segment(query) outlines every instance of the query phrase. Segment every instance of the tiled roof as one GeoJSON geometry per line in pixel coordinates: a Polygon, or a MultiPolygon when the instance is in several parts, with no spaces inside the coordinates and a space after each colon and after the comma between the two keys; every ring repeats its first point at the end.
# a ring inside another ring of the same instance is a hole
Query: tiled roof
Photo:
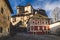
{"type": "Polygon", "coordinates": [[[41,9],[37,10],[34,11],[38,11],[36,12],[42,15],[48,17],[45,10],[41,9]]]}

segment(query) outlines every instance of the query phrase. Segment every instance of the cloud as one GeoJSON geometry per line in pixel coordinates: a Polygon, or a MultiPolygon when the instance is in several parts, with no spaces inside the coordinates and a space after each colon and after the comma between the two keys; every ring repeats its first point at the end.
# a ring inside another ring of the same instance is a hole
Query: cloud
{"type": "Polygon", "coordinates": [[[49,13],[46,13],[50,16],[48,17],[51,17],[52,11],[57,7],[59,7],[60,9],[60,1],[56,1],[52,3],[49,2],[45,4],[44,9],[48,12],[49,10],[49,13]]]}
{"type": "Polygon", "coordinates": [[[51,14],[53,10],[57,7],[59,7],[60,9],[60,0],[35,0],[32,4],[35,9],[41,8],[46,10],[48,16],[51,17],[51,14]]]}
{"type": "Polygon", "coordinates": [[[9,0],[11,4],[14,11],[15,13],[16,11],[16,6],[20,4],[22,5],[27,4],[25,3],[30,1],[32,5],[35,9],[40,8],[41,8],[46,10],[48,15],[50,15],[52,11],[53,11],[55,7],[59,7],[60,9],[60,0],[9,0]]]}
{"type": "Polygon", "coordinates": [[[60,4],[59,3],[55,3],[51,4],[50,3],[46,4],[44,8],[47,10],[52,10],[57,7],[59,7],[60,9],[60,4]]]}

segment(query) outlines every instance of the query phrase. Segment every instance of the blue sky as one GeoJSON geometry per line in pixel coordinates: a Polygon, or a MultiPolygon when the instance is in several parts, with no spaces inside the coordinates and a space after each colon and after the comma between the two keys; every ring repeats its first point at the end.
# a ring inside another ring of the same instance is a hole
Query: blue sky
{"type": "Polygon", "coordinates": [[[59,7],[60,9],[60,0],[9,0],[12,8],[14,12],[15,13],[11,15],[15,15],[16,13],[16,6],[21,5],[25,5],[29,2],[33,7],[35,9],[41,8],[45,10],[46,10],[46,12],[49,18],[50,17],[51,17],[52,10],[54,10],[54,8],[59,7]]]}

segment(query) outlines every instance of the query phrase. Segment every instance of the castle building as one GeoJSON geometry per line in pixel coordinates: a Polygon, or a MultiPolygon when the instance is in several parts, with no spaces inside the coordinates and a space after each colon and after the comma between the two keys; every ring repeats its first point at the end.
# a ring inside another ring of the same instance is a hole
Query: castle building
{"type": "Polygon", "coordinates": [[[10,32],[10,23],[11,13],[13,13],[13,12],[8,0],[0,0],[0,37],[3,36],[5,36],[9,34],[10,32]]]}
{"type": "Polygon", "coordinates": [[[47,15],[45,10],[41,9],[35,10],[37,9],[35,9],[29,4],[25,5],[27,6],[17,6],[17,15],[12,16],[11,21],[12,25],[15,26],[25,28],[27,28],[28,33],[29,32],[33,32],[31,33],[35,32],[35,30],[36,28],[36,32],[40,33],[38,32],[42,31],[40,32],[44,31],[42,32],[47,32],[49,30],[50,20],[47,15]],[[33,27],[34,27],[34,28],[33,29],[33,27]],[[41,29],[42,30],[40,30],[40,29],[41,29]]]}
{"type": "Polygon", "coordinates": [[[36,13],[33,17],[30,18],[28,22],[27,31],[28,33],[37,34],[47,34],[49,32],[50,28],[50,20],[45,13],[45,11],[41,9],[40,11],[36,13]],[[43,15],[43,13],[44,13],[44,14],[43,15]]]}
{"type": "Polygon", "coordinates": [[[33,16],[33,7],[29,4],[25,5],[27,6],[17,6],[17,15],[12,16],[11,21],[12,25],[14,26],[18,24],[19,23],[21,23],[17,26],[22,27],[27,27],[27,22],[29,18],[33,16]]]}

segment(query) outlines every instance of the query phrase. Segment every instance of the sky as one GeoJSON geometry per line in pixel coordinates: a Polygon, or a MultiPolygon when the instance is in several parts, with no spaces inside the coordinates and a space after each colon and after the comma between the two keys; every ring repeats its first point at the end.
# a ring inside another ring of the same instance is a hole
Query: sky
{"type": "Polygon", "coordinates": [[[17,11],[16,6],[21,5],[23,6],[27,4],[28,3],[29,3],[34,7],[32,8],[36,9],[40,8],[45,10],[47,15],[48,15],[49,19],[51,16],[51,14],[53,10],[57,7],[59,7],[60,9],[60,0],[9,0],[10,3],[14,13],[11,15],[16,15],[17,12],[15,11],[17,11]]]}

